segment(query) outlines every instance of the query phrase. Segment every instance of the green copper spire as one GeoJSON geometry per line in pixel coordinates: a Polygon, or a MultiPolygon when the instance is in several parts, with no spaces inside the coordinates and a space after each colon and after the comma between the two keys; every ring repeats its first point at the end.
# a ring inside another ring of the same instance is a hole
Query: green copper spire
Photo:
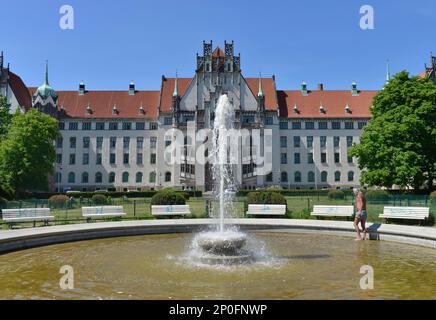
{"type": "Polygon", "coordinates": [[[386,77],[386,82],[389,82],[391,78],[390,75],[390,71],[389,60],[387,60],[387,64],[386,77]]]}
{"type": "Polygon", "coordinates": [[[178,91],[178,74],[176,70],[176,75],[175,84],[174,88],[173,97],[177,97],[179,96],[178,91]]]}
{"type": "Polygon", "coordinates": [[[258,97],[263,97],[264,93],[263,95],[262,82],[261,74],[259,74],[259,86],[258,97]]]}
{"type": "Polygon", "coordinates": [[[45,84],[48,85],[49,85],[48,78],[48,60],[46,60],[46,65],[45,80],[45,84]]]}

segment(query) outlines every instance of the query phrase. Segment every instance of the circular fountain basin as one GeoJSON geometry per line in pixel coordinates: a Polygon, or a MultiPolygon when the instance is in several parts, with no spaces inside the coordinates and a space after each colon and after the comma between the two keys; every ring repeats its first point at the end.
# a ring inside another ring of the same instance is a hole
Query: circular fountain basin
{"type": "Polygon", "coordinates": [[[225,266],[200,264],[186,257],[195,235],[191,233],[159,234],[101,239],[50,245],[0,255],[0,299],[250,299],[436,299],[436,249],[384,241],[354,241],[351,237],[315,234],[258,231],[248,233],[245,248],[251,252],[265,251],[267,255],[248,264],[225,266]],[[59,269],[66,264],[74,269],[74,290],[63,290],[59,285],[59,269]],[[359,272],[364,265],[374,267],[374,290],[362,290],[359,285],[363,275],[359,272]]]}

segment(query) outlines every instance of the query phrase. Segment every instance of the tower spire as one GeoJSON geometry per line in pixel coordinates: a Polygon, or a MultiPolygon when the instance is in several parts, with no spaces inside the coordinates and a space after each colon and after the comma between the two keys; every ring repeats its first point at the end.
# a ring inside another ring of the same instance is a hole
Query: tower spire
{"type": "Polygon", "coordinates": [[[49,85],[48,78],[48,60],[46,60],[46,64],[45,79],[45,84],[48,85],[49,85]]]}
{"type": "Polygon", "coordinates": [[[386,79],[386,83],[388,83],[389,82],[391,78],[390,75],[390,71],[389,60],[387,60],[386,79]]]}
{"type": "Polygon", "coordinates": [[[261,73],[259,73],[259,86],[258,97],[263,97],[263,94],[262,81],[261,73]]]}
{"type": "Polygon", "coordinates": [[[178,91],[178,73],[176,70],[176,75],[175,84],[174,88],[173,97],[175,97],[179,96],[178,91]]]}

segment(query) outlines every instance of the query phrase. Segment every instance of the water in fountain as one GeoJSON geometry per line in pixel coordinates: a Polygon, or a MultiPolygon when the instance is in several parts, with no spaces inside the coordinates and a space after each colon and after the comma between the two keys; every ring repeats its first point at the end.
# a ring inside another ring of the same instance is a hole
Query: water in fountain
{"type": "Polygon", "coordinates": [[[233,156],[230,152],[229,132],[234,126],[234,117],[235,111],[233,105],[230,103],[227,95],[221,95],[219,99],[215,112],[215,117],[213,127],[213,148],[211,154],[213,158],[213,164],[212,168],[214,181],[214,192],[219,205],[218,222],[215,231],[203,232],[196,235],[193,242],[193,247],[196,251],[200,250],[201,261],[209,263],[238,263],[250,261],[251,256],[244,251],[243,248],[246,242],[246,235],[238,230],[225,225],[225,218],[230,217],[233,212],[233,196],[235,188],[234,169],[234,165],[228,160],[233,156]]]}

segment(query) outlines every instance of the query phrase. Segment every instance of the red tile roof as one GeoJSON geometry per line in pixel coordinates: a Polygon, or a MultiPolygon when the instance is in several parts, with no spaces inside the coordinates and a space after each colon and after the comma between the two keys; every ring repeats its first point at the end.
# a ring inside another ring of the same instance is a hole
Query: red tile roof
{"type": "MultiPolygon", "coordinates": [[[[274,80],[271,78],[262,78],[262,90],[264,95],[265,101],[265,109],[268,110],[276,111],[278,106],[277,96],[275,86],[274,80]]],[[[253,95],[257,98],[259,90],[259,78],[245,78],[246,81],[253,95]]]]}
{"type": "MultiPolygon", "coordinates": [[[[130,95],[126,89],[125,91],[88,91],[83,95],[79,95],[77,91],[57,91],[58,97],[58,108],[64,107],[67,117],[88,118],[148,118],[153,119],[157,118],[157,108],[159,100],[159,91],[136,91],[134,95],[130,95]],[[88,103],[92,110],[92,114],[87,114],[87,109],[88,103]],[[119,114],[113,114],[112,110],[115,105],[119,114]],[[140,113],[139,109],[142,104],[144,110],[144,114],[140,113]]],[[[32,94],[36,88],[32,88],[32,94]]]]}
{"type": "MultiPolygon", "coordinates": [[[[176,78],[164,78],[162,82],[161,88],[160,101],[160,112],[171,112],[172,104],[172,99],[174,91],[175,81],[176,78]]],[[[193,80],[193,78],[178,78],[178,92],[180,96],[183,96],[186,90],[190,84],[193,80]]]]}
{"type": "Polygon", "coordinates": [[[212,54],[213,57],[218,57],[216,56],[224,57],[225,55],[224,51],[219,47],[216,47],[212,54]]]}
{"type": "Polygon", "coordinates": [[[31,96],[26,86],[22,80],[19,76],[10,71],[9,72],[9,84],[20,106],[25,108],[27,110],[32,107],[32,103],[31,96]]]}
{"type": "Polygon", "coordinates": [[[360,117],[371,118],[370,108],[372,104],[372,100],[377,91],[373,90],[363,91],[359,91],[358,95],[353,96],[350,90],[337,90],[309,91],[308,96],[303,96],[300,90],[281,90],[277,91],[281,117],[298,118],[318,118],[345,117],[349,118],[360,117]],[[348,103],[351,113],[346,113],[345,108],[348,103]],[[297,106],[299,113],[294,113],[294,106],[297,106]],[[320,113],[320,106],[323,106],[325,113],[320,113]]]}

